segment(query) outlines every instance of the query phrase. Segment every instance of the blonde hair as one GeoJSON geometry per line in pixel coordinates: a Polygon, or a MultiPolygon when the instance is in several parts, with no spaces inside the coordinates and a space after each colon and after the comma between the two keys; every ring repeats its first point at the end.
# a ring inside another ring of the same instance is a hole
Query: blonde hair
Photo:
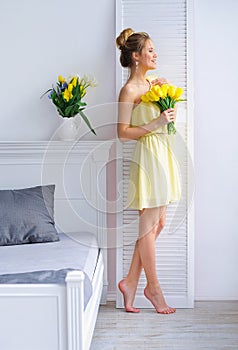
{"type": "Polygon", "coordinates": [[[132,58],[132,53],[135,52],[141,53],[142,50],[145,44],[146,40],[150,39],[150,37],[147,33],[143,32],[135,32],[130,28],[125,28],[116,39],[116,44],[118,48],[121,52],[120,58],[120,62],[123,67],[131,67],[133,63],[132,58]]]}

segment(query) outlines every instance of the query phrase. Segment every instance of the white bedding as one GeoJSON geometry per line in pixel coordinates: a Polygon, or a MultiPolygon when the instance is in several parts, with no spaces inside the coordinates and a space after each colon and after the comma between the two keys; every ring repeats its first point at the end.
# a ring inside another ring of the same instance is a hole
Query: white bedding
{"type": "Polygon", "coordinates": [[[93,234],[87,232],[83,233],[79,233],[59,234],[60,240],[57,242],[28,244],[9,246],[0,246],[0,284],[7,283],[55,283],[60,284],[65,283],[65,278],[68,271],[73,270],[82,270],[85,274],[85,288],[84,292],[85,302],[85,308],[92,294],[92,288],[91,283],[97,262],[99,249],[96,238],[93,234]]]}

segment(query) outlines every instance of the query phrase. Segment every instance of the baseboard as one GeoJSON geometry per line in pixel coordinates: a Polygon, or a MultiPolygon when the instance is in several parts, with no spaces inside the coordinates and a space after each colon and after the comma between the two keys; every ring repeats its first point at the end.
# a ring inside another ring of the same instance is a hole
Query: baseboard
{"type": "Polygon", "coordinates": [[[111,292],[107,292],[107,301],[116,301],[116,291],[109,291],[111,292]]]}
{"type": "Polygon", "coordinates": [[[195,302],[198,301],[238,301],[238,296],[225,297],[223,296],[196,296],[195,298],[195,302]]]}
{"type": "MultiPolygon", "coordinates": [[[[238,301],[238,296],[232,296],[228,297],[220,296],[196,296],[194,301],[196,302],[197,301],[238,301]]],[[[110,291],[108,292],[107,293],[107,301],[116,301],[116,291],[110,291]]]]}

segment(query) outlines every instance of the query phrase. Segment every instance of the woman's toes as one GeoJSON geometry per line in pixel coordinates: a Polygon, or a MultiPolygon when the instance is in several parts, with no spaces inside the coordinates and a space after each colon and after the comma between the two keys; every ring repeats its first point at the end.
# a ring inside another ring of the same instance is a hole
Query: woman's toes
{"type": "Polygon", "coordinates": [[[132,307],[125,307],[125,311],[127,312],[134,313],[139,313],[140,311],[140,310],[131,306],[132,307]]]}

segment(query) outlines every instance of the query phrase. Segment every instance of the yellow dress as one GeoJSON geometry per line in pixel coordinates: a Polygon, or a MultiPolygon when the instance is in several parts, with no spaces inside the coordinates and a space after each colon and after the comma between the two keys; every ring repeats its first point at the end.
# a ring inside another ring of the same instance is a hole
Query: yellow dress
{"type": "MultiPolygon", "coordinates": [[[[130,165],[130,174],[128,188],[127,207],[134,209],[152,208],[167,205],[172,202],[177,201],[181,198],[181,186],[179,165],[172,151],[172,142],[175,135],[168,135],[167,130],[167,124],[160,128],[148,133],[137,140],[130,165]]],[[[152,103],[147,103],[141,102],[133,109],[131,120],[131,126],[139,126],[147,124],[153,119],[158,117],[160,113],[159,107],[152,103]]]]}

